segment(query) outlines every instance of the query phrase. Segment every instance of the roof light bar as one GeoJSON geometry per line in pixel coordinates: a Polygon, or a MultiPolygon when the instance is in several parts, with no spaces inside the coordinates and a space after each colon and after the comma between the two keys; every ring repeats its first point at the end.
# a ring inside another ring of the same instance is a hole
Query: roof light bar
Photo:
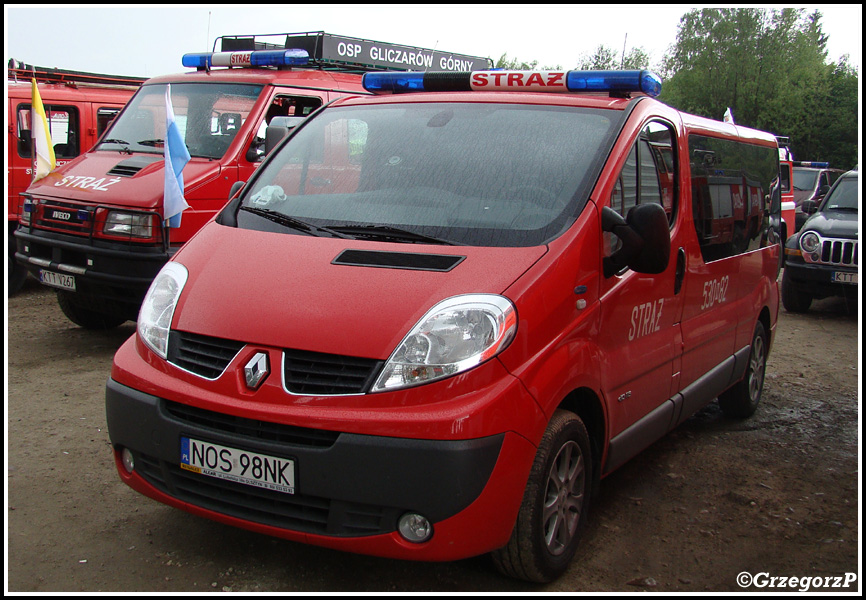
{"type": "Polygon", "coordinates": [[[307,64],[309,60],[308,51],[301,49],[272,50],[243,52],[195,53],[185,54],[182,59],[183,66],[189,68],[210,68],[216,66],[238,67],[295,66],[307,64]]]}
{"type": "Polygon", "coordinates": [[[820,168],[829,168],[829,162],[802,161],[793,161],[793,166],[805,167],[820,168]]]}
{"type": "Polygon", "coordinates": [[[395,93],[429,91],[505,91],[528,92],[609,92],[615,93],[640,92],[653,97],[658,96],[661,90],[661,79],[654,73],[648,70],[614,71],[526,71],[489,70],[469,72],[373,72],[363,74],[363,85],[366,90],[375,93],[395,93]]]}

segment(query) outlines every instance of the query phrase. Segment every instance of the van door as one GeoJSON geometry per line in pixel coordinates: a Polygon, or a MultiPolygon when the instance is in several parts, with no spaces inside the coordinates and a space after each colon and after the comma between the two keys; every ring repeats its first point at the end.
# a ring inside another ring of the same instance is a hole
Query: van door
{"type": "Polygon", "coordinates": [[[765,277],[764,254],[754,251],[771,243],[768,233],[772,189],[778,174],[778,150],[737,141],[690,134],[688,138],[694,235],[687,248],[682,327],[684,345],[681,376],[682,408],[677,417],[679,423],[714,398],[730,384],[735,372],[734,352],[749,347],[758,311],[756,295],[761,278],[765,277]]]}
{"type": "MultiPolygon", "coordinates": [[[[651,121],[643,126],[630,148],[605,203],[624,217],[633,206],[644,203],[656,203],[665,207],[671,228],[672,254],[667,268],[663,273],[655,275],[640,274],[626,269],[602,281],[601,288],[601,330],[598,337],[604,359],[602,382],[609,409],[610,445],[605,471],[612,470],[664,434],[670,427],[673,410],[670,398],[676,392],[681,344],[679,329],[683,297],[678,285],[681,263],[678,259],[679,250],[683,245],[677,217],[679,211],[678,166],[676,159],[677,136],[673,126],[665,121],[651,121]]],[[[614,235],[604,233],[602,255],[609,256],[622,244],[614,235]]]]}

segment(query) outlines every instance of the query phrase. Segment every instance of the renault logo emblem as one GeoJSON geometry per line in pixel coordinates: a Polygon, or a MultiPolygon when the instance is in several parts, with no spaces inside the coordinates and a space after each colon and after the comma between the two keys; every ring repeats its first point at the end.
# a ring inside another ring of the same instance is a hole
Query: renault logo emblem
{"type": "Polygon", "coordinates": [[[266,353],[262,352],[257,352],[244,367],[245,382],[249,388],[255,390],[267,376],[269,372],[268,357],[266,353]]]}

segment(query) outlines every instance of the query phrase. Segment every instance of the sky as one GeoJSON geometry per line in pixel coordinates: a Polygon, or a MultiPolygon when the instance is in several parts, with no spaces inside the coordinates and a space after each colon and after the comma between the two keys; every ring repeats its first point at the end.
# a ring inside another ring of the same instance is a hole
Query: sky
{"type": "MultiPolygon", "coordinates": [[[[147,77],[182,72],[181,58],[184,53],[210,51],[217,36],[318,31],[338,35],[497,59],[504,53],[525,63],[537,60],[539,66],[570,68],[602,44],[619,52],[640,46],[649,54],[652,67],[660,63],[669,46],[675,42],[679,18],[692,7],[685,5],[550,5],[538,4],[512,5],[484,4],[476,5],[316,4],[287,6],[234,3],[221,6],[193,5],[5,5],[5,56],[33,65],[109,74],[147,77]]],[[[829,36],[828,59],[835,62],[846,53],[852,66],[860,67],[862,39],[862,4],[806,7],[810,12],[817,7],[823,14],[823,32],[829,36]]]]}

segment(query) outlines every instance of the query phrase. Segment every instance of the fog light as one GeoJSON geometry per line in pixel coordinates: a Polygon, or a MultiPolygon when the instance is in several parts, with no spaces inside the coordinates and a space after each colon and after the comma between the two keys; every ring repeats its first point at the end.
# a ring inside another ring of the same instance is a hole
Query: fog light
{"type": "Polygon", "coordinates": [[[132,453],[128,448],[124,448],[121,453],[122,463],[127,472],[132,473],[134,470],[134,461],[132,453]]]}
{"type": "Polygon", "coordinates": [[[428,520],[421,515],[414,513],[406,513],[399,519],[398,528],[401,535],[408,541],[415,543],[423,542],[429,539],[432,535],[432,526],[428,520]]]}

